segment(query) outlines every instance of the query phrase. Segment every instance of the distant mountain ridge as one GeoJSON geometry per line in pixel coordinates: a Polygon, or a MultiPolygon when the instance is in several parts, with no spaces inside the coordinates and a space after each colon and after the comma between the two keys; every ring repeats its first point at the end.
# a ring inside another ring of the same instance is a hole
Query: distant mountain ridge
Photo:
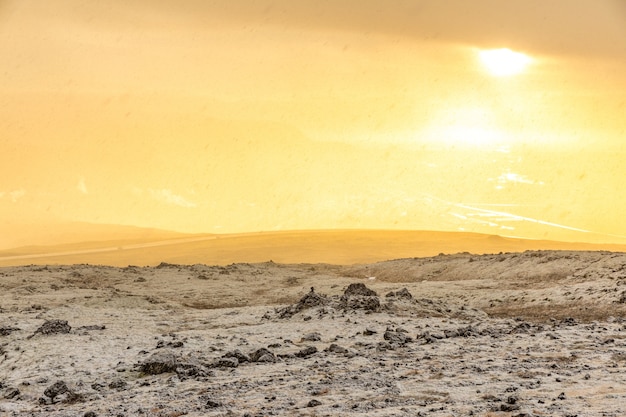
{"type": "Polygon", "coordinates": [[[0,225],[2,232],[0,236],[0,251],[24,247],[44,246],[48,247],[57,245],[82,244],[89,242],[100,242],[114,240],[144,240],[167,239],[188,236],[188,234],[153,228],[146,228],[134,226],[103,224],[84,222],[57,222],[11,223],[7,222],[0,225]]]}
{"type": "MultiPolygon", "coordinates": [[[[81,233],[69,234],[65,237],[67,244],[24,246],[0,251],[0,266],[10,266],[30,264],[71,264],[84,263],[117,266],[137,265],[154,266],[160,263],[225,265],[233,263],[249,263],[272,261],[282,263],[318,263],[349,264],[368,263],[401,258],[422,257],[465,252],[478,254],[508,252],[522,252],[528,250],[574,250],[626,252],[626,245],[578,243],[510,238],[493,235],[463,232],[386,230],[311,230],[266,232],[231,234],[187,234],[151,229],[112,226],[98,241],[94,232],[106,229],[106,225],[92,225],[83,229],[81,233]],[[86,240],[69,242],[74,237],[90,237],[86,240]]],[[[73,224],[80,229],[83,224],[73,224]]]]}

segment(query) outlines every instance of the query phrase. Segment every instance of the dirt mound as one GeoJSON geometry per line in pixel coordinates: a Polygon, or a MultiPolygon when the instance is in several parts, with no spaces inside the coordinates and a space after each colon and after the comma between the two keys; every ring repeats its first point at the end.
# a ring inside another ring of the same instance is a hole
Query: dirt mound
{"type": "Polygon", "coordinates": [[[30,338],[38,334],[44,335],[61,334],[65,334],[70,333],[71,327],[66,320],[49,320],[39,327],[30,338]]]}
{"type": "Polygon", "coordinates": [[[379,295],[374,291],[369,288],[362,283],[353,283],[348,286],[344,292],[344,297],[357,296],[373,296],[375,297],[379,295]]]}
{"type": "Polygon", "coordinates": [[[282,319],[289,318],[303,311],[316,307],[325,306],[330,303],[330,299],[325,295],[319,294],[315,292],[314,287],[311,287],[310,292],[301,298],[297,303],[278,310],[278,317],[282,319]]]}

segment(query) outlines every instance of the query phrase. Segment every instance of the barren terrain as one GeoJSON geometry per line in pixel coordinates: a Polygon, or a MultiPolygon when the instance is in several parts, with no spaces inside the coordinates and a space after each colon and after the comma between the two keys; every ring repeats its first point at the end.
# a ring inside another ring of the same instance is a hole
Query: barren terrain
{"type": "Polygon", "coordinates": [[[0,268],[0,416],[255,416],[278,415],[309,416],[341,415],[396,416],[623,416],[626,410],[626,254],[608,252],[530,251],[492,255],[459,254],[350,265],[311,264],[245,263],[218,266],[162,264],[153,267],[80,265],[18,266],[0,268]]]}

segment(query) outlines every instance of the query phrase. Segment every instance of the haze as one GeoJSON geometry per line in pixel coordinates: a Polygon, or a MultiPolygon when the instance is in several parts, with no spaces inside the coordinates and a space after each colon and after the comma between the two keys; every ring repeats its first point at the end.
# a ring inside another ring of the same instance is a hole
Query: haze
{"type": "Polygon", "coordinates": [[[2,247],[28,243],[25,238],[63,221],[136,226],[190,233],[229,233],[286,230],[337,229],[378,229],[464,231],[525,238],[602,243],[626,243],[626,195],[622,188],[626,172],[626,9],[621,1],[391,0],[128,1],[60,0],[52,2],[0,0],[0,222],[2,247]],[[519,70],[497,76],[480,61],[481,52],[504,48],[528,58],[519,70]]]}

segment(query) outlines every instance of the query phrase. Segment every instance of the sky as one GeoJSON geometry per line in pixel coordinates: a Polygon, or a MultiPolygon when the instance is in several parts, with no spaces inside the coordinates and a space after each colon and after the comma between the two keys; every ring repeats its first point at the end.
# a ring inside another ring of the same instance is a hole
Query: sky
{"type": "Polygon", "coordinates": [[[210,0],[54,0],[0,0],[0,227],[36,227],[62,221],[131,225],[194,233],[225,233],[303,229],[405,229],[467,231],[529,238],[597,242],[626,242],[626,194],[622,189],[626,156],[626,3],[619,0],[471,0],[210,0]],[[510,64],[513,56],[523,57],[523,64],[504,75],[493,66],[510,64]],[[485,62],[485,51],[505,51],[494,65],[485,62]]]}

